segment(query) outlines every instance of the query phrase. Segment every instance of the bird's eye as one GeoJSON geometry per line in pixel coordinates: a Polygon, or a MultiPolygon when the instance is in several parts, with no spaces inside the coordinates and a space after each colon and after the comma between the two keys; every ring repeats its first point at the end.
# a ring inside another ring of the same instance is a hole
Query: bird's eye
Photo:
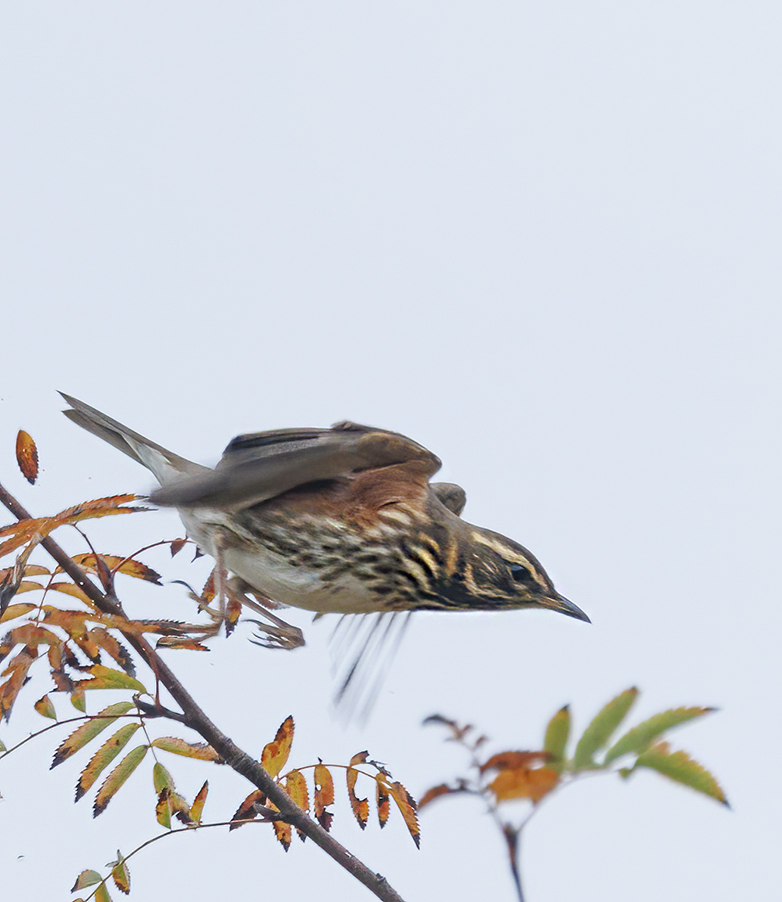
{"type": "Polygon", "coordinates": [[[511,574],[514,580],[518,582],[526,582],[532,579],[532,574],[528,568],[518,563],[511,563],[510,568],[511,574]]]}

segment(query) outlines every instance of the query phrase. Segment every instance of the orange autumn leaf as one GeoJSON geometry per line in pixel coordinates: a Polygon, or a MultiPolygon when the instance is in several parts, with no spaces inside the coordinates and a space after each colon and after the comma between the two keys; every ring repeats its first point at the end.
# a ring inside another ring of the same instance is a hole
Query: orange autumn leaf
{"type": "MultiPolygon", "coordinates": [[[[359,775],[359,771],[352,767],[348,767],[346,774],[347,789],[352,811],[361,829],[365,829],[368,820],[369,810],[369,804],[367,798],[360,799],[355,792],[356,783],[359,775]]],[[[360,756],[354,756],[350,763],[363,763],[360,761],[355,761],[360,756]]]]}
{"type": "Polygon", "coordinates": [[[559,783],[560,775],[556,770],[547,767],[533,768],[520,767],[501,770],[489,786],[498,802],[514,799],[528,798],[536,804],[559,783]]]}
{"type": "Polygon", "coordinates": [[[16,458],[21,472],[30,484],[34,484],[37,478],[39,470],[39,461],[37,447],[32,437],[25,430],[19,430],[16,441],[16,458]]]}
{"type": "Polygon", "coordinates": [[[232,817],[229,830],[233,830],[243,825],[240,821],[251,820],[257,816],[256,806],[261,806],[265,804],[266,800],[265,794],[260,790],[254,790],[244,799],[232,817]]]}
{"type": "Polygon", "coordinates": [[[293,717],[289,716],[281,725],[277,732],[275,739],[264,747],[261,758],[261,764],[272,777],[278,776],[288,759],[292,744],[294,732],[294,724],[293,717]]]}
{"type": "Polygon", "coordinates": [[[314,781],[315,785],[314,806],[315,818],[327,832],[330,828],[334,814],[326,810],[329,805],[333,804],[335,797],[333,779],[331,773],[325,765],[318,763],[314,769],[314,781]]]}
{"type": "Polygon", "coordinates": [[[417,806],[414,799],[403,785],[398,782],[390,783],[388,788],[391,796],[394,800],[402,815],[409,832],[418,849],[420,847],[420,828],[416,814],[417,806]]]}

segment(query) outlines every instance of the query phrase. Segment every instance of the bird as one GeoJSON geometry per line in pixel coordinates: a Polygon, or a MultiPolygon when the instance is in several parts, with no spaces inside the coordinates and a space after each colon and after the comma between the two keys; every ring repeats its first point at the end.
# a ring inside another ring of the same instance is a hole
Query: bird
{"type": "MultiPolygon", "coordinates": [[[[228,593],[264,618],[259,638],[272,647],[292,648],[304,643],[301,631],[271,613],[273,608],[291,606],[323,615],[378,615],[344,679],[339,695],[343,697],[368,657],[375,657],[394,634],[399,642],[413,611],[492,611],[545,608],[589,623],[588,615],[559,592],[537,558],[521,544],[494,531],[471,524],[461,517],[466,501],[466,491],[456,484],[430,482],[442,463],[435,453],[400,433],[344,421],[327,428],[284,429],[239,435],[230,441],[214,469],[177,455],[74,397],[61,393],[70,407],[63,413],[72,421],[149,469],[161,485],[148,496],[153,505],[176,508],[190,539],[216,560],[220,597],[228,593]]],[[[355,638],[355,626],[344,629],[355,638]]]]}

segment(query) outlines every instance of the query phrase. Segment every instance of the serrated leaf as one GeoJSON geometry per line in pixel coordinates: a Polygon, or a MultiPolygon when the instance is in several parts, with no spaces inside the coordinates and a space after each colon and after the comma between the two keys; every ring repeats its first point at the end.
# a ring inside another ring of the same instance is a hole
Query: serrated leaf
{"type": "Polygon", "coordinates": [[[273,820],[273,828],[276,839],[280,842],[286,852],[289,850],[292,839],[292,827],[290,823],[279,820],[273,820]]]}
{"type": "Polygon", "coordinates": [[[309,795],[306,781],[302,773],[297,770],[293,770],[286,776],[285,785],[286,790],[296,804],[304,811],[309,811],[309,795]]]}
{"type": "Polygon", "coordinates": [[[62,742],[56,751],[53,759],[52,768],[58,765],[78,751],[103,731],[114,723],[118,717],[126,713],[134,707],[132,702],[124,701],[108,706],[81,725],[62,742]]]}
{"type": "Polygon", "coordinates": [[[30,484],[34,484],[37,478],[39,470],[39,463],[37,447],[32,437],[25,430],[19,430],[17,435],[16,444],[16,457],[18,465],[22,474],[30,484]]]}
{"type": "Polygon", "coordinates": [[[294,732],[294,724],[293,717],[289,716],[281,725],[277,732],[275,739],[264,747],[261,758],[261,764],[272,777],[278,776],[288,759],[292,744],[294,732]]]}
{"type": "Polygon", "coordinates": [[[636,761],[635,767],[645,767],[656,771],[673,780],[715,799],[726,806],[730,807],[722,789],[713,775],[684,751],[670,752],[668,743],[659,743],[640,754],[636,761]]]}
{"type": "Polygon", "coordinates": [[[177,737],[161,737],[153,740],[151,744],[154,747],[174,754],[199,760],[222,763],[222,760],[218,753],[209,745],[205,743],[190,743],[177,737]]]}
{"type": "Polygon", "coordinates": [[[78,876],[70,892],[75,892],[93,885],[100,883],[102,879],[101,875],[97,871],[90,869],[84,869],[78,876]]]}
{"type": "Polygon", "coordinates": [[[19,602],[8,606],[0,617],[0,622],[8,622],[25,615],[39,606],[28,602],[23,603],[19,602]]]}
{"type": "Polygon", "coordinates": [[[153,768],[153,782],[156,793],[160,794],[163,789],[167,789],[173,791],[176,787],[172,776],[166,767],[158,762],[156,762],[153,768]]]}
{"type": "Polygon", "coordinates": [[[420,828],[416,813],[417,806],[414,799],[403,785],[398,782],[388,784],[388,789],[399,809],[410,834],[418,849],[420,847],[420,828]]]}
{"type": "Polygon", "coordinates": [[[86,713],[86,699],[82,685],[80,684],[75,686],[70,695],[70,700],[73,707],[82,713],[86,713]]]}
{"type": "Polygon", "coordinates": [[[360,799],[355,792],[355,788],[359,773],[354,767],[348,767],[346,773],[347,790],[352,811],[361,829],[365,829],[367,823],[369,811],[369,804],[367,798],[360,799]]]}
{"type": "Polygon", "coordinates": [[[106,554],[100,554],[97,559],[94,553],[85,553],[73,556],[74,561],[86,569],[96,572],[100,569],[101,565],[106,566],[112,573],[117,572],[160,585],[160,575],[150,567],[132,558],[106,554]]]}
{"type": "Polygon", "coordinates": [[[104,769],[109,765],[124,747],[141,725],[137,723],[131,723],[122,727],[98,749],[80,775],[76,786],[75,801],[79,801],[95,782],[104,769]]]}
{"type": "Polygon", "coordinates": [[[163,787],[159,793],[156,808],[156,816],[159,823],[167,829],[171,829],[171,819],[174,815],[182,822],[188,825],[193,823],[190,813],[190,807],[184,797],[169,787],[163,787]]]}
{"type": "Polygon", "coordinates": [[[118,852],[118,859],[111,872],[112,879],[119,890],[126,895],[130,893],[130,874],[125,860],[118,852]]]}
{"type": "Polygon", "coordinates": [[[711,707],[680,707],[662,712],[652,717],[633,728],[626,733],[608,750],[605,760],[606,764],[624,755],[637,753],[648,747],[656,739],[674,727],[713,711],[711,707]]]}
{"type": "Polygon", "coordinates": [[[110,773],[98,791],[93,807],[93,816],[96,817],[103,812],[112,798],[144,759],[148,750],[148,746],[143,745],[132,749],[110,773]]]}
{"type": "Polygon", "coordinates": [[[604,706],[593,719],[578,742],[574,758],[574,769],[578,770],[592,766],[594,754],[604,746],[627,714],[638,695],[638,689],[634,687],[621,693],[604,706]]]}
{"type": "Polygon", "coordinates": [[[377,788],[376,789],[376,798],[379,824],[382,829],[386,824],[390,815],[390,793],[386,784],[380,779],[376,779],[377,788]]]}
{"type": "Polygon", "coordinates": [[[244,825],[236,821],[253,820],[257,815],[256,806],[265,804],[266,798],[265,794],[260,790],[253,790],[242,802],[237,810],[231,818],[231,824],[229,831],[244,825]]]}
{"type": "Polygon", "coordinates": [[[552,759],[552,766],[556,769],[558,764],[565,756],[565,752],[570,731],[571,721],[569,706],[565,705],[554,714],[547,725],[543,747],[552,759]]]}
{"type": "Polygon", "coordinates": [[[8,679],[0,687],[0,713],[7,721],[10,717],[11,711],[21,689],[27,679],[28,670],[36,658],[33,649],[29,653],[25,648],[16,655],[3,674],[10,674],[8,679]]]}
{"type": "Polygon", "coordinates": [[[194,823],[200,823],[203,815],[203,811],[208,794],[209,786],[208,781],[205,781],[201,788],[196,795],[193,803],[190,809],[190,817],[194,823]]]}
{"type": "Polygon", "coordinates": [[[335,796],[333,778],[327,767],[320,762],[314,769],[314,778],[315,790],[313,807],[316,820],[328,833],[333,819],[333,813],[326,810],[328,805],[334,804],[335,796]]]}
{"type": "Polygon", "coordinates": [[[81,681],[82,688],[86,690],[101,689],[125,689],[143,693],[147,692],[145,686],[139,681],[122,671],[97,664],[89,668],[87,672],[92,675],[92,679],[81,681]]]}
{"type": "Polygon", "coordinates": [[[56,711],[52,702],[48,695],[44,695],[41,699],[34,703],[34,710],[42,716],[52,719],[56,721],[57,719],[56,711]]]}

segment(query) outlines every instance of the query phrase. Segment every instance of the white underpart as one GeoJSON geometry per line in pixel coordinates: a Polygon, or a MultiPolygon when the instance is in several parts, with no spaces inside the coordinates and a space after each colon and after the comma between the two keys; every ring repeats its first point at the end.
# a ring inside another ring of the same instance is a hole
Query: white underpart
{"type": "MultiPolygon", "coordinates": [[[[224,567],[274,602],[320,613],[334,613],[349,614],[372,613],[377,611],[377,598],[369,591],[364,583],[348,574],[340,576],[340,588],[325,585],[317,574],[292,565],[284,556],[274,553],[261,545],[251,551],[240,547],[226,548],[222,554],[224,567]]],[[[188,534],[202,550],[217,559],[217,554],[213,539],[214,531],[229,520],[224,512],[213,510],[180,510],[179,514],[188,534]]]]}

